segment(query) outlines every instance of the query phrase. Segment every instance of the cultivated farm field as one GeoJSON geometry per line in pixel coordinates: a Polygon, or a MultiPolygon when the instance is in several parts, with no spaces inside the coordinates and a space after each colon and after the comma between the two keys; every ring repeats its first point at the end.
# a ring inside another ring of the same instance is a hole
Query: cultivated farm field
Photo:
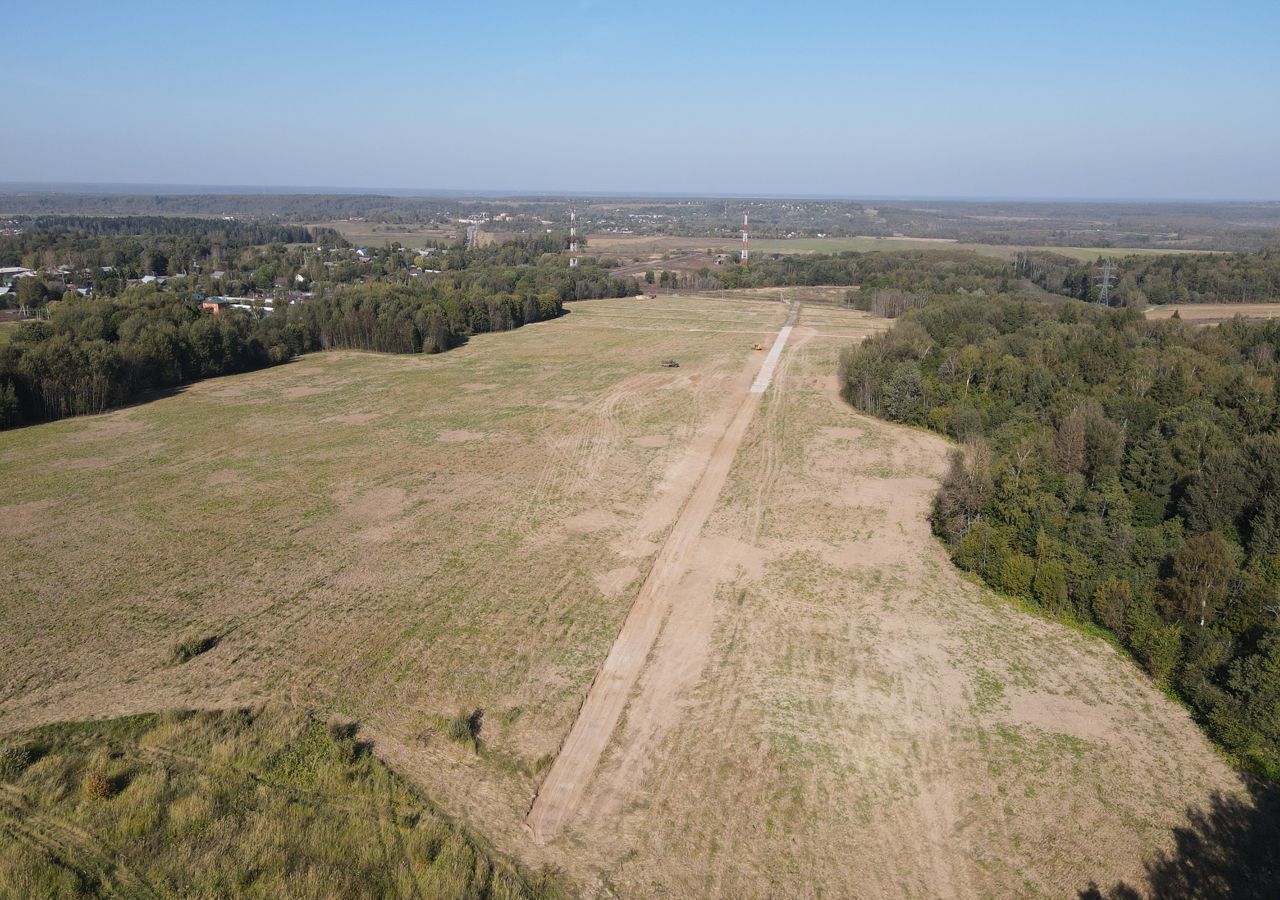
{"type": "Polygon", "coordinates": [[[217,379],[113,413],[0,434],[0,618],[0,737],[54,722],[189,708],[229,709],[260,703],[358,722],[376,754],[441,808],[533,871],[547,865],[585,896],[899,897],[1068,896],[1095,882],[1142,884],[1146,864],[1190,811],[1243,788],[1185,714],[1103,639],[1028,613],[960,576],[930,533],[927,512],[951,449],[941,438],[856,415],[834,392],[839,349],[889,325],[860,311],[804,304],[802,295],[725,294],[576,302],[564,318],[473,340],[438,357],[316,353],[283,367],[217,379]],[[553,829],[526,828],[526,816],[656,561],[666,608],[598,762],[553,829]],[[762,359],[798,300],[799,314],[767,391],[750,393],[762,359]],[[697,528],[686,528],[690,507],[706,502],[697,528]]]}

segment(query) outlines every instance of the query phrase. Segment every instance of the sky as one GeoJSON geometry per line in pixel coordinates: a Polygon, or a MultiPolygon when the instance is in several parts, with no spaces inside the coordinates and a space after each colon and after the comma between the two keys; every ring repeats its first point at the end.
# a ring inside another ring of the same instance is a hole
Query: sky
{"type": "Polygon", "coordinates": [[[1134,199],[1280,200],[1280,5],[1275,0],[1010,2],[571,2],[188,2],[5,2],[5,51],[0,58],[0,89],[6,126],[0,136],[0,182],[68,182],[673,194],[1134,199]]]}

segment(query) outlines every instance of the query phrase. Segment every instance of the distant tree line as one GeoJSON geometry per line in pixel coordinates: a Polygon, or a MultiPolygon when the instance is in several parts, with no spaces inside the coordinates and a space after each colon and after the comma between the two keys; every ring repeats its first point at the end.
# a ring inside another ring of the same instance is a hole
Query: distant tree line
{"type": "MultiPolygon", "coordinates": [[[[1112,261],[1112,287],[1108,300],[1110,305],[1142,308],[1149,304],[1200,303],[1254,303],[1280,300],[1280,250],[1264,250],[1254,253],[1170,254],[1121,257],[1112,261]]],[[[1018,254],[1014,261],[1015,274],[1028,279],[1048,291],[1084,301],[1097,302],[1100,298],[1103,261],[1085,263],[1049,252],[1031,251],[1018,254]]]]}
{"type": "Polygon", "coordinates": [[[360,284],[335,288],[289,310],[289,320],[302,326],[308,336],[308,349],[360,349],[394,353],[441,352],[461,342],[469,335],[510,329],[562,315],[564,301],[624,296],[636,293],[638,287],[634,280],[611,279],[605,270],[584,265],[572,271],[561,264],[512,268],[466,268],[448,272],[421,285],[360,284]]]}
{"type": "Polygon", "coordinates": [[[232,221],[211,218],[46,216],[18,223],[24,227],[21,233],[0,236],[0,265],[36,268],[62,266],[74,271],[90,271],[96,281],[121,281],[146,275],[166,276],[232,261],[240,250],[261,245],[323,242],[330,246],[348,247],[347,242],[333,230],[290,225],[232,221]],[[114,276],[102,276],[104,267],[117,270],[114,276]]]}
{"type": "MultiPolygon", "coordinates": [[[[411,280],[405,273],[412,254],[397,246],[380,249],[361,262],[348,249],[329,253],[291,249],[280,243],[243,249],[241,275],[225,276],[225,284],[270,287],[285,274],[300,276],[315,292],[303,302],[289,303],[287,292],[279,290],[275,314],[232,309],[216,314],[201,310],[197,291],[159,291],[154,284],[114,285],[119,295],[86,299],[71,291],[60,296],[37,277],[19,279],[19,295],[46,309],[49,318],[25,323],[0,351],[0,427],[104,411],[146,391],[279,363],[307,350],[347,348],[396,353],[441,352],[478,333],[506,330],[562,315],[564,301],[623,296],[639,290],[635,279],[616,279],[590,260],[571,270],[563,257],[564,236],[554,235],[482,248],[446,247],[429,258],[445,268],[437,274],[411,280]]],[[[206,275],[196,285],[210,284],[206,275]]]]}
{"type": "MultiPolygon", "coordinates": [[[[969,292],[1006,293],[1028,282],[1050,293],[1089,302],[1100,300],[1104,259],[1087,263],[1047,251],[1022,251],[1011,262],[966,251],[920,251],[776,255],[752,259],[750,266],[707,267],[690,276],[673,273],[663,286],[749,288],[801,285],[858,285],[864,290],[895,289],[928,294],[969,292]]],[[[1265,302],[1280,300],[1280,250],[1267,250],[1251,253],[1225,253],[1134,255],[1112,259],[1109,305],[1142,308],[1148,304],[1265,302]]]]}
{"type": "Polygon", "coordinates": [[[840,373],[846,399],[868,413],[938,431],[963,442],[937,498],[933,522],[958,564],[1005,592],[1054,614],[1096,623],[1116,635],[1157,681],[1178,691],[1211,735],[1254,770],[1280,780],[1280,322],[1248,323],[1240,319],[1210,330],[1070,301],[1050,303],[952,296],[908,312],[892,330],[844,353],[840,373]]]}
{"type": "Polygon", "coordinates": [[[712,279],[721,288],[758,288],[811,285],[858,285],[864,290],[890,288],[929,293],[987,290],[1007,290],[1014,273],[1010,265],[1002,260],[983,256],[967,251],[924,251],[874,252],[863,253],[850,251],[833,254],[804,254],[753,256],[749,266],[732,265],[701,270],[696,274],[712,279]]]}

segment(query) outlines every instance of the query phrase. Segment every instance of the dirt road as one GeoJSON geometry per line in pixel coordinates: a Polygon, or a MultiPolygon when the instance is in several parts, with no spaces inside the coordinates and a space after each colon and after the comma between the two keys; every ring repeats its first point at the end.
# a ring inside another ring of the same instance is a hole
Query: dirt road
{"type": "Polygon", "coordinates": [[[551,840],[580,804],[589,782],[621,716],[650,651],[672,607],[675,587],[686,573],[701,532],[720,495],[738,449],[767,388],[799,310],[794,306],[787,324],[782,328],[749,391],[736,397],[739,407],[714,449],[706,467],[655,560],[620,631],[590,689],[575,722],[533,802],[526,823],[538,844],[551,840]]]}

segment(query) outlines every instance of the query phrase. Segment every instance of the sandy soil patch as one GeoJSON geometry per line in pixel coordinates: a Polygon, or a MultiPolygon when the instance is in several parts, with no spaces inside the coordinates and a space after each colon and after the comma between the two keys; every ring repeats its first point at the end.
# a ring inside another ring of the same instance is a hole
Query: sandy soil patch
{"type": "Polygon", "coordinates": [[[439,433],[438,440],[443,443],[460,443],[486,440],[490,435],[486,432],[463,430],[450,430],[439,433]]]}
{"type": "Polygon", "coordinates": [[[98,456],[89,456],[70,459],[65,462],[66,468],[74,470],[86,470],[101,469],[110,465],[110,461],[107,458],[98,456]]]}
{"type": "Polygon", "coordinates": [[[617,594],[633,582],[640,573],[639,567],[631,565],[619,567],[597,575],[594,580],[597,587],[603,594],[610,595],[617,594]]]}
{"type": "Polygon", "coordinates": [[[670,435],[664,434],[655,434],[653,435],[644,435],[633,439],[632,442],[634,446],[646,448],[659,448],[668,446],[670,442],[670,435]]]}
{"type": "Polygon", "coordinates": [[[357,425],[363,425],[371,423],[379,418],[379,413],[368,412],[366,413],[358,413],[338,415],[329,417],[325,420],[342,424],[357,425]]]}
{"type": "Polygon", "coordinates": [[[0,534],[17,537],[32,528],[38,527],[43,513],[53,508],[55,504],[54,499],[41,499],[15,504],[0,506],[0,534]]]}

